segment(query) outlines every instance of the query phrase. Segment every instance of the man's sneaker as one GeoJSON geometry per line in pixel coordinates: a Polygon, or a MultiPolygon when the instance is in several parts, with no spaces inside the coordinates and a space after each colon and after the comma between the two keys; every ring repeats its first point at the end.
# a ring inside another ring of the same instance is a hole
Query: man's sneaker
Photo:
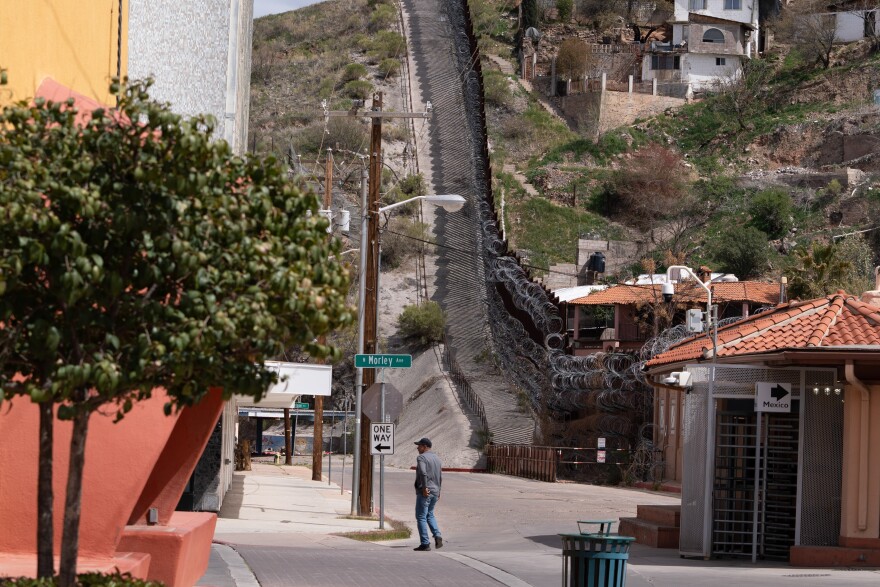
{"type": "Polygon", "coordinates": [[[431,549],[430,545],[428,544],[420,544],[420,545],[412,550],[417,551],[430,551],[431,549]]]}
{"type": "Polygon", "coordinates": [[[435,545],[437,549],[439,549],[443,547],[443,541],[442,537],[435,537],[435,545]]]}

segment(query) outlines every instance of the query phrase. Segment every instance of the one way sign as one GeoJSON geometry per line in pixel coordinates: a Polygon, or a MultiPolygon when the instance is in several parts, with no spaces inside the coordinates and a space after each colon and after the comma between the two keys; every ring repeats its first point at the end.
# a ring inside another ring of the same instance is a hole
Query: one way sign
{"type": "Polygon", "coordinates": [[[792,401],[791,388],[791,383],[756,382],[755,410],[759,412],[783,412],[787,413],[791,412],[792,401]]]}
{"type": "Polygon", "coordinates": [[[390,455],[394,454],[394,423],[371,423],[370,443],[371,455],[390,455]]]}

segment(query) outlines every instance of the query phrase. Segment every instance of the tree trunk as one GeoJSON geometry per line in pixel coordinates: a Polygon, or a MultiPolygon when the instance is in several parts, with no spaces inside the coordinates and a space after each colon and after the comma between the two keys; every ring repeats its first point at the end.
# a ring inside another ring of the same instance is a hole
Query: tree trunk
{"type": "Polygon", "coordinates": [[[54,495],[53,490],[53,442],[54,420],[54,404],[51,400],[39,403],[40,416],[39,431],[39,454],[38,487],[37,495],[38,501],[38,520],[37,537],[38,567],[37,572],[39,578],[55,576],[53,555],[54,543],[53,510],[54,495]]]}
{"type": "Polygon", "coordinates": [[[59,583],[59,587],[74,587],[76,582],[79,529],[81,513],[81,507],[83,472],[86,442],[90,412],[84,410],[77,413],[73,423],[73,429],[70,448],[70,458],[66,493],[64,521],[62,538],[59,583]]]}

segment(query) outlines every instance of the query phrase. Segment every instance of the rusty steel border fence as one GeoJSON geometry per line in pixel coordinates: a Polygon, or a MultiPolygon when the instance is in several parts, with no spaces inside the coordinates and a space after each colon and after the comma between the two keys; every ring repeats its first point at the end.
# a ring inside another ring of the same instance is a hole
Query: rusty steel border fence
{"type": "Polygon", "coordinates": [[[575,473],[581,473],[629,465],[631,453],[628,449],[603,449],[584,447],[538,446],[530,445],[500,444],[489,444],[486,448],[487,468],[490,473],[503,474],[542,481],[555,482],[561,479],[575,479],[580,476],[575,473]],[[606,453],[605,462],[598,462],[597,457],[599,449],[606,453]]]}

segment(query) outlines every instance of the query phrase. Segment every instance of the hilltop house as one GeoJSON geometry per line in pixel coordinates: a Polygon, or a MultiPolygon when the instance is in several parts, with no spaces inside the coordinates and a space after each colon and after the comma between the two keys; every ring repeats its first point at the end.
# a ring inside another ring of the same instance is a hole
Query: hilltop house
{"type": "Polygon", "coordinates": [[[709,88],[720,78],[735,75],[740,71],[744,61],[758,55],[758,35],[760,14],[765,4],[775,4],[756,0],[675,0],[673,18],[669,23],[672,27],[672,40],[666,43],[652,42],[646,46],[642,64],[642,79],[686,83],[695,91],[709,88]]]}
{"type": "Polygon", "coordinates": [[[880,291],[867,292],[860,298],[841,292],[816,299],[791,302],[718,330],[716,341],[703,334],[684,340],[648,362],[646,367],[655,391],[655,445],[663,449],[667,476],[682,483],[680,552],[683,556],[710,557],[778,558],[797,566],[880,566],[880,480],[880,380],[880,291]]]}

